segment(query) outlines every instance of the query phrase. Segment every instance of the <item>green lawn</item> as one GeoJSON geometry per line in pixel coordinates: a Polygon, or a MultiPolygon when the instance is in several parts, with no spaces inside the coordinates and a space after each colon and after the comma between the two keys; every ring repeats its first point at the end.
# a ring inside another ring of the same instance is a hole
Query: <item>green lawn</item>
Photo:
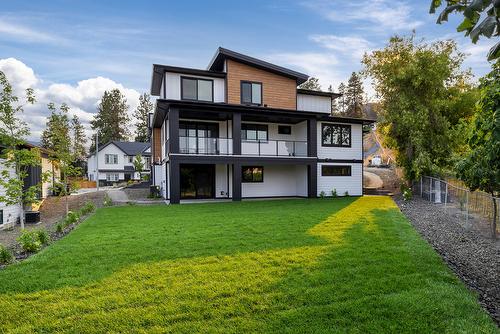
{"type": "Polygon", "coordinates": [[[80,333],[123,332],[127,333],[200,332],[222,333],[273,332],[303,333],[308,332],[411,333],[497,333],[498,329],[476,301],[476,297],[454,276],[428,244],[421,239],[390,199],[384,196],[340,199],[253,201],[238,203],[116,207],[101,209],[69,235],[28,260],[0,272],[0,332],[67,332],[80,333]]]}

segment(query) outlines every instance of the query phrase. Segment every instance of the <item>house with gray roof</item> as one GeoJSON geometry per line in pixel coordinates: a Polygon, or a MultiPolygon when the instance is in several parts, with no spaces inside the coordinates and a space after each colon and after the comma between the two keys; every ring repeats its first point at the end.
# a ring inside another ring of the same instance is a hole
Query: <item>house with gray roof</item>
{"type": "Polygon", "coordinates": [[[111,141],[99,147],[98,154],[94,153],[88,156],[88,179],[92,181],[99,180],[99,185],[111,185],[115,183],[132,180],[140,180],[141,176],[150,173],[151,156],[150,143],[134,142],[111,141]],[[143,162],[143,167],[142,171],[138,171],[134,166],[134,162],[136,156],[140,156],[143,162]]]}

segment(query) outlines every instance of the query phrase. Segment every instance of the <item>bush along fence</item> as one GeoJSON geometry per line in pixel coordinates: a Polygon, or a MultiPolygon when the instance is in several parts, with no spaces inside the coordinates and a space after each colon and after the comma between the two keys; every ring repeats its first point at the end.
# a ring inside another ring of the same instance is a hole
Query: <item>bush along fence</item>
{"type": "Polygon", "coordinates": [[[500,228],[499,224],[500,214],[498,209],[496,220],[497,224],[495,232],[493,229],[493,216],[494,210],[493,199],[497,204],[497,208],[500,208],[500,198],[493,197],[489,194],[478,191],[472,191],[460,185],[459,182],[447,181],[434,177],[424,176],[413,183],[412,189],[414,194],[430,202],[443,205],[446,210],[454,211],[463,221],[468,228],[474,224],[479,228],[484,228],[484,224],[488,226],[489,230],[494,238],[500,233],[500,228]]]}

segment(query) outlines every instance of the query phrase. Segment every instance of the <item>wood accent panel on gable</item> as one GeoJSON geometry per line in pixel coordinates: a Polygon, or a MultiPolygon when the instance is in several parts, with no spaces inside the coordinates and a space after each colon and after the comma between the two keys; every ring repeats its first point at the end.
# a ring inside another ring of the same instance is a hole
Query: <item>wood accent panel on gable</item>
{"type": "Polygon", "coordinates": [[[228,59],[226,62],[227,79],[227,102],[231,104],[241,104],[241,81],[250,81],[261,82],[263,91],[262,104],[272,108],[279,108],[296,110],[296,80],[282,76],[228,59]]]}
{"type": "Polygon", "coordinates": [[[153,128],[153,141],[152,150],[151,155],[152,153],[153,162],[155,162],[161,159],[161,128],[153,128]]]}

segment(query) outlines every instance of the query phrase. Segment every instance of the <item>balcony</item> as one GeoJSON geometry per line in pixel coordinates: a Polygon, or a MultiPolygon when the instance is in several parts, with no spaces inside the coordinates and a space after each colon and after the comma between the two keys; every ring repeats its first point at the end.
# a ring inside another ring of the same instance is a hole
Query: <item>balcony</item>
{"type": "MultiPolygon", "coordinates": [[[[242,141],[241,146],[241,155],[252,156],[269,156],[292,157],[307,157],[307,141],[268,140],[256,140],[254,141],[242,141]]],[[[179,153],[184,154],[207,155],[233,155],[233,140],[230,138],[187,137],[179,136],[179,153]]]]}

